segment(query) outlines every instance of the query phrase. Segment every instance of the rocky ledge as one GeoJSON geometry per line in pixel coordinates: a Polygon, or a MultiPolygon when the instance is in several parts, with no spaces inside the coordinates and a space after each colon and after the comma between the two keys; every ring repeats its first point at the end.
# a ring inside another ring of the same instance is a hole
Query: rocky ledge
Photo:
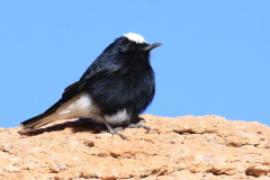
{"type": "Polygon", "coordinates": [[[149,115],[144,115],[146,125],[152,129],[149,133],[144,129],[138,129],[126,128],[120,132],[129,139],[125,141],[116,135],[112,135],[95,127],[84,120],[65,122],[58,124],[52,125],[33,134],[23,135],[19,133],[20,128],[0,128],[0,179],[28,180],[35,179],[41,180],[46,179],[60,180],[65,179],[104,179],[108,180],[121,179],[142,179],[146,180],[163,179],[176,179],[191,180],[202,179],[206,180],[225,179],[270,179],[270,128],[257,122],[230,121],[218,116],[202,116],[198,117],[190,116],[174,118],[160,117],[149,115]]]}

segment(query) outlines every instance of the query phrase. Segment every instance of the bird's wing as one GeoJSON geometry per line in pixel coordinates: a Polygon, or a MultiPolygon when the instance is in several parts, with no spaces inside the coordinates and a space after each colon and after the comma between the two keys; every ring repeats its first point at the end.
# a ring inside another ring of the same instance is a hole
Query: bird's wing
{"type": "Polygon", "coordinates": [[[98,57],[85,72],[80,79],[67,87],[65,89],[62,95],[62,97],[55,105],[48,109],[48,111],[52,111],[54,110],[74,97],[84,91],[88,91],[90,89],[95,88],[91,86],[95,86],[97,81],[102,81],[121,69],[122,65],[119,63],[114,62],[114,59],[110,59],[108,56],[106,60],[104,57],[98,57]]]}
{"type": "Polygon", "coordinates": [[[65,89],[62,95],[62,97],[63,101],[64,101],[73,97],[79,93],[85,90],[90,86],[96,81],[98,81],[106,77],[107,77],[116,72],[122,68],[118,65],[108,64],[101,63],[101,65],[93,63],[89,68],[88,68],[79,81],[77,81],[70,85],[66,88],[65,89]]]}
{"type": "Polygon", "coordinates": [[[53,105],[49,108],[43,113],[37,116],[22,122],[22,125],[27,128],[35,128],[43,125],[49,122],[45,121],[49,118],[46,118],[50,116],[59,108],[74,97],[82,92],[88,88],[92,86],[95,86],[95,82],[97,81],[101,81],[105,78],[110,76],[113,73],[117,71],[121,68],[121,65],[114,62],[108,57],[104,59],[104,57],[99,57],[86,71],[83,75],[79,81],[77,81],[65,88],[61,98],[53,105]]]}
{"type": "Polygon", "coordinates": [[[121,60],[120,57],[110,56],[103,54],[103,55],[97,58],[89,67],[83,74],[80,79],[80,81],[88,80],[95,76],[103,74],[109,74],[117,71],[122,68],[123,65],[121,60]]]}
{"type": "Polygon", "coordinates": [[[64,100],[65,99],[69,99],[73,97],[75,95],[76,95],[83,89],[84,83],[80,81],[77,81],[73,83],[64,89],[64,91],[62,95],[62,99],[64,100]]]}

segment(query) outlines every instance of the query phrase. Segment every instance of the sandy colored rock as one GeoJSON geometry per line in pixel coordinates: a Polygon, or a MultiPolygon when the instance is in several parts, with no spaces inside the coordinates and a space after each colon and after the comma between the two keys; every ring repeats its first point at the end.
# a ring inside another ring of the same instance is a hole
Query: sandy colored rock
{"type": "Polygon", "coordinates": [[[149,115],[143,115],[146,120],[145,124],[153,129],[148,133],[143,129],[135,129],[127,128],[121,131],[129,140],[123,140],[118,136],[113,136],[108,133],[101,131],[85,121],[66,122],[48,127],[31,135],[22,135],[18,133],[20,128],[1,129],[0,134],[0,179],[29,180],[36,179],[41,180],[45,179],[59,180],[72,179],[76,180],[91,179],[101,179],[112,180],[117,179],[172,180],[176,179],[191,180],[201,179],[206,180],[231,179],[256,179],[265,180],[270,179],[270,128],[257,122],[229,121],[221,117],[211,116],[168,118],[149,115]]]}

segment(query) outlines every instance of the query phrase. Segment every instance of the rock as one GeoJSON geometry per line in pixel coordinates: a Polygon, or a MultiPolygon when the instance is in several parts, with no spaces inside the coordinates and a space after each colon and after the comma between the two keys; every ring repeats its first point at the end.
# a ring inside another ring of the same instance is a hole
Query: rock
{"type": "Polygon", "coordinates": [[[57,180],[74,179],[103,179],[107,180],[126,179],[162,180],[179,179],[191,180],[202,179],[206,180],[231,179],[270,179],[270,128],[257,122],[230,121],[218,116],[205,116],[195,117],[191,116],[175,118],[158,117],[151,115],[144,115],[146,125],[150,127],[152,131],[148,132],[144,129],[126,128],[120,132],[129,139],[125,141],[118,136],[104,132],[90,124],[82,121],[64,122],[50,126],[40,130],[33,134],[23,135],[19,133],[20,128],[1,129],[0,134],[0,179],[28,180],[35,179],[53,179],[57,180]]]}

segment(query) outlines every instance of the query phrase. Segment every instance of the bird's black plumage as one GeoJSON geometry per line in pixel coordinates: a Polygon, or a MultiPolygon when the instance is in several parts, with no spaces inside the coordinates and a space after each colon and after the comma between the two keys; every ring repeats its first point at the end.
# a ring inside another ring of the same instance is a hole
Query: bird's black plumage
{"type": "MultiPolygon", "coordinates": [[[[126,108],[133,114],[137,114],[143,111],[152,100],[155,92],[155,85],[154,74],[149,61],[149,51],[143,51],[141,47],[134,42],[122,37],[118,39],[102,53],[102,54],[85,73],[82,77],[80,81],[86,81],[89,86],[86,86],[86,90],[90,93],[94,100],[101,109],[104,114],[114,114],[120,109],[126,108]],[[140,47],[136,49],[137,45],[140,47]]],[[[142,44],[142,48],[148,44],[142,44]]]]}
{"type": "Polygon", "coordinates": [[[154,73],[150,63],[150,51],[161,44],[158,43],[154,44],[149,44],[145,42],[137,42],[127,37],[123,36],[118,38],[103,51],[85,72],[79,80],[65,89],[61,99],[50,108],[42,114],[23,122],[22,125],[26,128],[33,128],[40,127],[39,122],[40,121],[42,125],[48,123],[44,122],[43,124],[41,120],[57,112],[60,107],[69,102],[80,93],[85,93],[91,97],[91,100],[98,110],[98,116],[105,117],[113,116],[123,109],[130,119],[124,122],[119,121],[118,124],[112,123],[108,120],[108,124],[119,126],[125,124],[132,123],[132,120],[145,110],[147,106],[151,103],[155,93],[155,84],[154,73]]]}

